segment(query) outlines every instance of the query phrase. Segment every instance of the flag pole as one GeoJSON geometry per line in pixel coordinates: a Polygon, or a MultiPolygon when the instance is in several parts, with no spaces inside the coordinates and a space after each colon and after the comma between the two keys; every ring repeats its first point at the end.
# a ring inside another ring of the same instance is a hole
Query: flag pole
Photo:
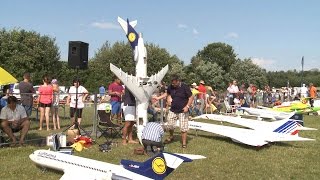
{"type": "Polygon", "coordinates": [[[302,88],[303,81],[304,67],[304,56],[302,56],[301,65],[302,65],[302,69],[301,82],[301,86],[302,88]]]}

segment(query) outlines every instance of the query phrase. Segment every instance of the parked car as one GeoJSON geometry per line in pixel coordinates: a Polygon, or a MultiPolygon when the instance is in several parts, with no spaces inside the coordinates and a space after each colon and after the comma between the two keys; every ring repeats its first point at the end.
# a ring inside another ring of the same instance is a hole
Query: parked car
{"type": "Polygon", "coordinates": [[[15,96],[19,101],[21,98],[19,87],[19,83],[16,83],[11,86],[13,87],[10,87],[10,90],[14,97],[15,96]]]}

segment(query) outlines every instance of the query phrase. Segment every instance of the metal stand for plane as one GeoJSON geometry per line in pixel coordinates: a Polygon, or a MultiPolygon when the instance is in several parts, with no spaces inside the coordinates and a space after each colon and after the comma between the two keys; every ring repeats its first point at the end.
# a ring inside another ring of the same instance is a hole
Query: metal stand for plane
{"type": "Polygon", "coordinates": [[[89,133],[84,130],[80,125],[78,121],[78,88],[80,84],[79,83],[79,74],[78,76],[79,71],[79,67],[77,65],[76,70],[76,78],[78,85],[77,83],[76,90],[76,97],[75,102],[76,100],[75,107],[75,115],[74,119],[75,118],[74,122],[63,130],[62,132],[64,132],[68,130],[72,127],[74,127],[74,129],[78,129],[80,136],[81,134],[81,129],[87,137],[90,137],[89,133]]]}

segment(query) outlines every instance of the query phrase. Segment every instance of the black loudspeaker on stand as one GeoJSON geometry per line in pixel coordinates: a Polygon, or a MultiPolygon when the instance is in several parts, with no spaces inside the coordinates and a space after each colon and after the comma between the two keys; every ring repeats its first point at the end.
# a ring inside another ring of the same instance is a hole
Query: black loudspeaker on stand
{"type": "Polygon", "coordinates": [[[76,68],[83,69],[87,69],[88,67],[88,52],[89,44],[84,42],[78,41],[69,41],[69,45],[68,62],[68,67],[76,69],[76,68]]]}
{"type": "Polygon", "coordinates": [[[78,87],[80,86],[79,79],[79,69],[87,69],[88,65],[88,48],[89,44],[84,42],[78,41],[69,41],[69,49],[68,64],[70,68],[75,68],[76,70],[76,78],[78,85],[77,83],[76,89],[75,110],[75,114],[74,118],[75,118],[74,122],[64,130],[62,131],[64,132],[73,127],[79,130],[80,135],[81,133],[80,129],[81,130],[85,133],[86,136],[90,137],[90,136],[80,125],[78,121],[78,87]]]}

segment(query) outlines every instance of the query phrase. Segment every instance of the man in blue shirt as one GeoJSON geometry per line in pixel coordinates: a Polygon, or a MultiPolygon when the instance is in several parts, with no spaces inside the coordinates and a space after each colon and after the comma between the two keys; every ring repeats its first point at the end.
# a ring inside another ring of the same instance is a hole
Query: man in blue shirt
{"type": "Polygon", "coordinates": [[[102,97],[105,95],[105,88],[102,84],[99,88],[99,92],[101,98],[102,97]]]}
{"type": "Polygon", "coordinates": [[[173,75],[171,79],[171,85],[168,87],[167,92],[158,97],[155,97],[155,99],[159,100],[168,96],[171,96],[172,101],[171,103],[171,107],[168,114],[168,123],[170,136],[165,142],[169,143],[174,140],[173,139],[173,134],[177,119],[178,120],[180,121],[180,126],[182,142],[182,148],[186,148],[187,135],[188,127],[189,113],[188,111],[190,106],[193,101],[193,98],[191,90],[186,84],[181,82],[180,77],[176,75],[173,75]]]}

